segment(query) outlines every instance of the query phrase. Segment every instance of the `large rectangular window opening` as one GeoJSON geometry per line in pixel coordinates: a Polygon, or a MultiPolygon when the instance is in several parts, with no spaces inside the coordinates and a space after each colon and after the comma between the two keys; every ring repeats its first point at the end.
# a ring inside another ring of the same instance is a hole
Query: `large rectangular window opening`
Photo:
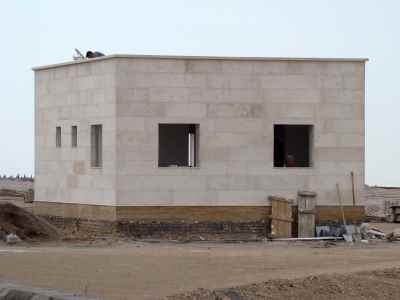
{"type": "Polygon", "coordinates": [[[61,128],[62,127],[58,126],[56,128],[56,147],[59,148],[60,148],[62,143],[61,138],[61,128]]]}
{"type": "Polygon", "coordinates": [[[76,148],[78,143],[77,138],[78,140],[77,133],[77,126],[72,126],[71,129],[71,144],[72,148],[76,148]]]}
{"type": "Polygon", "coordinates": [[[311,167],[312,133],[313,125],[274,125],[274,167],[311,167]]]}
{"type": "Polygon", "coordinates": [[[101,167],[102,165],[102,125],[92,125],[91,128],[91,166],[94,167],[101,167]]]}
{"type": "Polygon", "coordinates": [[[158,167],[194,167],[198,166],[198,154],[199,124],[159,124],[159,154],[158,167]]]}

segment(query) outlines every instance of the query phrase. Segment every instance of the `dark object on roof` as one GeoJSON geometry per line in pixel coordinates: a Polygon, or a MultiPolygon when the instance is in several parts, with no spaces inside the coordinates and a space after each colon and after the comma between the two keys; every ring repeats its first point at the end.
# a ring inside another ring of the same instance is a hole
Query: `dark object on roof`
{"type": "Polygon", "coordinates": [[[98,51],[87,51],[86,54],[86,58],[95,58],[105,56],[104,54],[98,51]]]}

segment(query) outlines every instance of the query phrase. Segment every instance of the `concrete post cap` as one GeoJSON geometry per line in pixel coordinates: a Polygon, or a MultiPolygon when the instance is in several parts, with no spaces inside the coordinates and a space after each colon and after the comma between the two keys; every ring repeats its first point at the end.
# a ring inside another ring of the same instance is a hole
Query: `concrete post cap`
{"type": "Polygon", "coordinates": [[[307,191],[303,190],[304,191],[298,191],[298,195],[304,197],[312,197],[312,198],[317,196],[316,192],[311,191],[307,191]]]}

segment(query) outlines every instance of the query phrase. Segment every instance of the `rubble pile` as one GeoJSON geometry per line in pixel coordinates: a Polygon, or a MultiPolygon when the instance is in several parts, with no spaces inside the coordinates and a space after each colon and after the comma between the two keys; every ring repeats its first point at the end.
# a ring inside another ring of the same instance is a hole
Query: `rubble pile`
{"type": "Polygon", "coordinates": [[[387,239],[392,242],[395,241],[400,241],[400,228],[398,229],[396,229],[387,235],[387,239]]]}
{"type": "Polygon", "coordinates": [[[31,213],[24,209],[7,202],[5,203],[0,203],[0,239],[10,243],[10,244],[15,243],[19,240],[30,240],[34,239],[47,240],[54,240],[59,239],[60,236],[58,230],[52,225],[45,220],[31,213]]]}

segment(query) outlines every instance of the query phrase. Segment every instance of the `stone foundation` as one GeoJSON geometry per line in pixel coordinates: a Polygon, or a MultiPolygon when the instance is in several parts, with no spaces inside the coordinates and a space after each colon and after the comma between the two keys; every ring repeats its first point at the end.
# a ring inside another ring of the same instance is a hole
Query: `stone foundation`
{"type": "Polygon", "coordinates": [[[235,239],[248,240],[261,239],[267,237],[269,233],[269,221],[261,221],[257,222],[206,222],[190,223],[142,222],[118,222],[118,231],[135,238],[153,238],[187,240],[210,240],[235,239]]]}
{"type": "MultiPolygon", "coordinates": [[[[35,202],[34,209],[36,214],[44,216],[52,223],[59,227],[74,226],[79,229],[94,233],[109,233],[117,231],[136,238],[169,238],[203,236],[209,238],[238,237],[242,239],[251,238],[262,238],[269,235],[269,216],[271,212],[271,206],[174,206],[153,207],[149,206],[133,207],[121,207],[35,202]]],[[[316,224],[337,223],[343,223],[339,206],[316,206],[316,224]]],[[[346,220],[348,224],[361,222],[365,219],[364,206],[344,206],[346,220]]],[[[293,206],[294,221],[292,231],[295,237],[297,232],[297,207],[293,206]]]]}

